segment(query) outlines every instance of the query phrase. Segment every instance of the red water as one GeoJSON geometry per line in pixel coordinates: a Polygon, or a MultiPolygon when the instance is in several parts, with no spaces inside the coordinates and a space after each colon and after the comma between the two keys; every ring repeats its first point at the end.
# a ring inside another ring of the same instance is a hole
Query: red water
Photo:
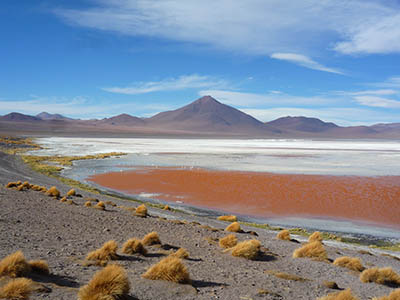
{"type": "Polygon", "coordinates": [[[155,193],[160,194],[159,199],[170,201],[180,200],[189,205],[223,210],[235,213],[262,217],[281,216],[300,216],[309,215],[364,221],[384,224],[400,228],[400,176],[369,177],[345,176],[298,175],[232,171],[217,171],[200,169],[152,168],[142,168],[134,171],[118,172],[91,176],[89,180],[105,187],[133,194],[148,193],[155,193]]]}

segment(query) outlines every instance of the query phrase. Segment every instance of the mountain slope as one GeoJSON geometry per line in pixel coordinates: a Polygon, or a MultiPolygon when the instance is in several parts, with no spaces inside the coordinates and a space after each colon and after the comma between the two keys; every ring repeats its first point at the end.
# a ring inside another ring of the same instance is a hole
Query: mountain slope
{"type": "Polygon", "coordinates": [[[40,118],[32,116],[19,113],[15,112],[13,112],[6,115],[0,117],[0,121],[17,122],[40,122],[41,120],[40,118]]]}
{"type": "Polygon", "coordinates": [[[114,125],[125,126],[129,126],[144,125],[145,121],[143,119],[129,115],[130,114],[121,114],[116,116],[108,118],[103,119],[99,121],[97,123],[114,125]]]}
{"type": "Polygon", "coordinates": [[[73,120],[70,118],[68,118],[60,114],[51,114],[46,112],[42,112],[38,114],[37,113],[36,117],[42,120],[73,120]]]}
{"type": "Polygon", "coordinates": [[[315,132],[321,132],[329,130],[334,128],[338,128],[339,126],[333,123],[329,122],[324,122],[319,119],[315,118],[303,117],[304,116],[294,117],[288,116],[286,117],[282,117],[272,121],[265,123],[268,125],[276,127],[282,130],[298,131],[314,133],[315,132]]]}

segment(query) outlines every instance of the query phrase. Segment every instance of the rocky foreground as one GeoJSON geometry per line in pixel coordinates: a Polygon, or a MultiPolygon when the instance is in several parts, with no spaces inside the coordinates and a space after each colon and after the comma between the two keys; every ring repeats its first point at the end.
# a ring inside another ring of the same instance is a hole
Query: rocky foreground
{"type": "Polygon", "coordinates": [[[315,299],[337,291],[325,281],[335,282],[339,289],[351,289],[352,293],[360,299],[370,299],[387,295],[396,289],[396,284],[362,283],[359,278],[361,273],[334,265],[330,262],[341,256],[359,257],[365,268],[378,267],[391,267],[400,274],[400,260],[394,256],[382,255],[372,250],[349,249],[345,244],[335,247],[324,244],[329,260],[315,260],[308,258],[292,258],[293,251],[302,246],[300,241],[276,240],[276,232],[255,228],[242,228],[246,233],[235,233],[239,241],[257,238],[262,244],[260,253],[255,261],[236,257],[219,247],[217,240],[229,234],[223,230],[230,223],[163,210],[149,209],[147,218],[137,217],[128,207],[138,207],[138,203],[121,200],[77,190],[82,197],[71,196],[64,202],[31,189],[20,191],[4,187],[8,182],[20,180],[47,187],[56,186],[64,196],[71,188],[51,178],[35,173],[21,163],[18,157],[0,154],[0,259],[18,250],[22,251],[27,259],[42,259],[47,261],[50,269],[50,275],[27,275],[44,286],[31,295],[30,299],[77,299],[79,288],[88,283],[96,271],[103,267],[85,262],[86,255],[110,240],[115,240],[120,247],[126,240],[134,237],[141,238],[150,232],[157,231],[163,245],[146,246],[147,255],[130,255],[119,253],[118,259],[112,262],[122,265],[127,273],[130,284],[129,299],[315,299]],[[148,268],[180,247],[187,248],[190,257],[182,261],[189,271],[191,284],[180,284],[157,280],[149,280],[142,277],[148,268]],[[110,201],[105,210],[85,206],[88,197],[96,198],[105,202],[110,201]],[[277,276],[277,270],[287,276],[277,276]]]}

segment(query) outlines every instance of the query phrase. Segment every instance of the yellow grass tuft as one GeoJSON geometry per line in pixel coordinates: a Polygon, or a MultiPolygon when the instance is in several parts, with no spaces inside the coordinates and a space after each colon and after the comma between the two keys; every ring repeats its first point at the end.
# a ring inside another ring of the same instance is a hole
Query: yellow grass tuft
{"type": "Polygon", "coordinates": [[[101,210],[105,210],[105,205],[103,201],[101,201],[97,203],[94,207],[95,208],[101,210]]]}
{"type": "Polygon", "coordinates": [[[169,256],[178,258],[185,259],[189,258],[189,252],[184,248],[179,248],[177,251],[169,255],[169,256]]]}
{"type": "Polygon", "coordinates": [[[223,221],[235,222],[237,221],[237,217],[233,215],[223,215],[225,216],[220,216],[216,219],[223,221]]]}
{"type": "Polygon", "coordinates": [[[48,275],[50,272],[48,264],[45,260],[32,260],[28,262],[31,268],[32,272],[48,275]]]}
{"type": "Polygon", "coordinates": [[[78,295],[78,300],[107,300],[122,299],[128,295],[130,288],[129,280],[125,271],[121,266],[115,265],[110,265],[96,273],[88,284],[80,288],[78,295]]]}
{"type": "Polygon", "coordinates": [[[225,231],[234,232],[239,232],[241,231],[240,224],[238,222],[234,222],[232,223],[225,228],[225,231]]]}
{"type": "Polygon", "coordinates": [[[62,197],[60,200],[60,202],[67,202],[67,198],[66,197],[62,197]]]}
{"type": "Polygon", "coordinates": [[[282,272],[275,270],[266,270],[265,273],[272,275],[276,276],[275,277],[287,280],[298,281],[306,281],[308,280],[299,276],[283,272],[282,272]]]}
{"type": "Polygon", "coordinates": [[[27,274],[31,271],[31,267],[30,266],[26,260],[22,252],[23,251],[17,251],[14,253],[9,255],[0,261],[0,277],[2,276],[6,276],[14,278],[23,276],[27,274]]]}
{"type": "Polygon", "coordinates": [[[237,245],[237,238],[234,234],[230,234],[224,237],[219,240],[219,246],[222,248],[226,248],[224,249],[231,248],[237,245]]]}
{"type": "Polygon", "coordinates": [[[234,247],[232,249],[232,253],[231,251],[232,256],[238,257],[242,257],[247,259],[254,260],[257,258],[260,252],[261,244],[258,240],[247,240],[239,243],[234,247]]]}
{"type": "Polygon", "coordinates": [[[339,292],[329,294],[326,296],[318,298],[318,300],[358,300],[358,298],[352,295],[351,291],[350,289],[346,289],[345,291],[339,292]]]}
{"type": "Polygon", "coordinates": [[[146,217],[147,215],[147,207],[143,204],[137,207],[135,212],[136,214],[137,215],[142,217],[146,217]]]}
{"type": "Polygon", "coordinates": [[[96,250],[89,253],[86,258],[88,260],[92,260],[101,262],[104,261],[115,260],[118,258],[117,251],[118,247],[117,243],[113,240],[107,241],[109,242],[104,243],[102,247],[96,250]]]}
{"type": "Polygon", "coordinates": [[[54,197],[58,198],[60,195],[60,193],[58,189],[54,186],[53,186],[47,190],[46,195],[53,197],[54,197]]]}
{"type": "Polygon", "coordinates": [[[142,244],[148,246],[157,244],[161,244],[161,241],[159,237],[157,232],[152,232],[148,234],[142,239],[142,244]]]}
{"type": "Polygon", "coordinates": [[[358,258],[357,258],[345,256],[337,258],[336,258],[333,264],[337,266],[348,268],[348,269],[360,272],[364,270],[365,269],[362,264],[361,260],[358,258]]]}
{"type": "Polygon", "coordinates": [[[76,194],[76,193],[75,189],[70,189],[67,193],[66,195],[69,196],[75,196],[76,194]]]}
{"type": "Polygon", "coordinates": [[[360,280],[365,283],[370,282],[374,282],[379,284],[388,285],[395,285],[400,286],[400,277],[393,269],[389,267],[383,268],[378,268],[374,267],[376,268],[372,268],[364,270],[360,275],[360,280]]]}
{"type": "Polygon", "coordinates": [[[169,206],[167,205],[166,204],[163,208],[163,210],[171,210],[169,206]]]}
{"type": "Polygon", "coordinates": [[[67,200],[66,203],[70,205],[79,205],[77,203],[72,200],[67,200]]]}
{"type": "Polygon", "coordinates": [[[92,205],[93,204],[89,201],[86,201],[84,205],[86,207],[91,207],[92,205]]]}
{"type": "Polygon", "coordinates": [[[32,185],[31,189],[35,191],[41,191],[42,189],[42,187],[38,185],[32,185]]]}
{"type": "Polygon", "coordinates": [[[135,238],[131,238],[124,243],[122,247],[122,252],[126,254],[134,254],[138,253],[139,254],[146,255],[147,253],[147,251],[140,240],[135,238]]]}
{"type": "Polygon", "coordinates": [[[301,247],[297,249],[293,252],[293,258],[300,258],[305,257],[321,259],[325,259],[327,258],[327,254],[325,249],[321,242],[317,241],[316,241],[305,244],[301,247]]]}
{"type": "Polygon", "coordinates": [[[17,186],[17,188],[18,191],[23,191],[24,189],[25,188],[21,185],[17,186]]]}
{"type": "Polygon", "coordinates": [[[378,298],[374,298],[371,300],[400,300],[400,289],[397,289],[393,291],[387,296],[383,296],[378,298]]]}
{"type": "Polygon", "coordinates": [[[311,242],[317,241],[322,242],[323,240],[322,236],[320,232],[317,231],[315,232],[309,236],[309,237],[308,241],[311,242]]]}
{"type": "Polygon", "coordinates": [[[156,264],[150,267],[142,277],[146,279],[155,280],[163,280],[170,281],[178,283],[190,283],[190,277],[186,267],[179,258],[168,256],[156,264]]]}
{"type": "Polygon", "coordinates": [[[19,184],[16,182],[8,182],[6,186],[6,188],[13,188],[18,186],[19,184]]]}
{"type": "Polygon", "coordinates": [[[29,297],[33,290],[33,284],[32,280],[24,278],[18,278],[10,281],[2,287],[0,289],[0,299],[1,299],[24,300],[29,298],[29,297]]]}
{"type": "Polygon", "coordinates": [[[276,238],[282,240],[286,240],[290,241],[291,240],[290,233],[288,230],[285,229],[281,231],[277,234],[276,238]]]}
{"type": "Polygon", "coordinates": [[[22,187],[25,189],[30,189],[31,187],[31,186],[28,181],[24,181],[26,182],[22,183],[22,187]]]}

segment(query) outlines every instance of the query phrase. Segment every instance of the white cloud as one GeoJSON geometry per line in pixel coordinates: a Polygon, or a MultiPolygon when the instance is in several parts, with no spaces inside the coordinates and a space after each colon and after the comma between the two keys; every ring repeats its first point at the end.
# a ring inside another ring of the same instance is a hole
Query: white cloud
{"type": "Polygon", "coordinates": [[[147,82],[139,82],[135,83],[130,86],[126,87],[112,87],[102,88],[102,90],[114,93],[126,94],[131,95],[140,94],[163,91],[168,91],[181,90],[193,88],[213,88],[211,87],[225,88],[229,85],[227,81],[209,76],[202,76],[194,74],[192,75],[184,75],[177,78],[170,78],[159,81],[147,82]]]}
{"type": "Polygon", "coordinates": [[[400,108],[400,101],[398,101],[381,97],[375,96],[365,95],[363,96],[355,96],[354,98],[359,104],[372,107],[389,108],[400,108]]]}
{"type": "Polygon", "coordinates": [[[399,91],[391,89],[381,89],[379,90],[369,90],[354,92],[343,92],[344,94],[349,95],[355,95],[353,96],[362,95],[392,95],[399,94],[399,91]]]}
{"type": "Polygon", "coordinates": [[[371,84],[369,85],[378,86],[376,87],[391,88],[400,89],[400,76],[392,76],[385,81],[371,84]]]}
{"type": "Polygon", "coordinates": [[[213,0],[151,0],[93,0],[91,7],[83,9],[59,9],[54,12],[70,24],[136,36],[148,36],[207,45],[218,48],[247,53],[269,55],[276,52],[307,53],[329,48],[345,54],[362,53],[381,53],[400,52],[400,23],[399,4],[393,1],[366,0],[319,0],[287,1],[283,4],[281,0],[253,0],[249,1],[213,0]]]}
{"type": "Polygon", "coordinates": [[[343,75],[345,74],[341,71],[337,69],[327,67],[319,63],[304,55],[293,53],[273,53],[270,57],[274,59],[282,60],[294,63],[301,66],[312,69],[327,72],[339,74],[343,75]]]}

